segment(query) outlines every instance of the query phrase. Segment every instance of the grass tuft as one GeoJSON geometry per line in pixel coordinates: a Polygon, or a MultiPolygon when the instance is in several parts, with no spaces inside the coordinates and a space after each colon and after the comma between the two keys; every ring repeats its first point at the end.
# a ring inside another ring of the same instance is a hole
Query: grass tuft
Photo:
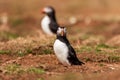
{"type": "Polygon", "coordinates": [[[51,54],[52,52],[52,50],[48,49],[43,50],[43,53],[46,54],[51,54]]]}
{"type": "Polygon", "coordinates": [[[6,66],[5,65],[5,70],[7,74],[17,74],[25,72],[23,71],[25,70],[21,69],[20,65],[16,64],[10,64],[6,66]]]}
{"type": "Polygon", "coordinates": [[[109,56],[108,58],[109,62],[119,62],[120,60],[120,56],[109,56]]]}
{"type": "Polygon", "coordinates": [[[37,78],[39,79],[35,79],[38,80],[45,80],[42,78],[37,78]]]}
{"type": "Polygon", "coordinates": [[[19,35],[14,33],[8,32],[0,32],[0,40],[3,41],[7,41],[11,39],[15,39],[19,37],[19,35]]]}
{"type": "Polygon", "coordinates": [[[16,74],[27,73],[31,73],[42,74],[46,72],[42,69],[33,67],[32,67],[25,69],[27,68],[23,68],[18,64],[14,64],[16,63],[12,64],[9,64],[4,67],[4,70],[6,74],[16,74]]]}
{"type": "Polygon", "coordinates": [[[92,52],[93,48],[90,46],[81,46],[80,48],[76,49],[76,51],[81,53],[85,52],[89,53],[87,52],[92,52]]]}
{"type": "Polygon", "coordinates": [[[32,73],[42,74],[46,72],[42,69],[33,67],[28,69],[27,68],[27,72],[32,73]]]}
{"type": "Polygon", "coordinates": [[[12,51],[6,50],[0,50],[0,54],[10,54],[11,52],[12,51]]]}
{"type": "Polygon", "coordinates": [[[97,48],[111,48],[111,47],[105,44],[99,44],[98,43],[97,48]]]}
{"type": "Polygon", "coordinates": [[[17,51],[17,55],[21,57],[26,55],[25,54],[23,51],[22,51],[17,51]]]}
{"type": "Polygon", "coordinates": [[[23,20],[19,18],[14,18],[16,19],[12,19],[10,22],[10,23],[12,27],[16,27],[24,23],[24,20],[23,20]]]}

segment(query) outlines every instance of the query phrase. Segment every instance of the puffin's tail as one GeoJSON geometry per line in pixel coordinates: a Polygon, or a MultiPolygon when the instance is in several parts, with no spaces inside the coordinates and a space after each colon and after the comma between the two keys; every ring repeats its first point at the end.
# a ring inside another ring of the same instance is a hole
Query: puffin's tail
{"type": "Polygon", "coordinates": [[[81,65],[85,64],[85,63],[81,61],[76,57],[70,57],[72,58],[68,58],[70,63],[72,64],[70,65],[81,65]]]}
{"type": "Polygon", "coordinates": [[[78,60],[74,62],[73,65],[82,65],[86,63],[83,62],[78,60]]]}

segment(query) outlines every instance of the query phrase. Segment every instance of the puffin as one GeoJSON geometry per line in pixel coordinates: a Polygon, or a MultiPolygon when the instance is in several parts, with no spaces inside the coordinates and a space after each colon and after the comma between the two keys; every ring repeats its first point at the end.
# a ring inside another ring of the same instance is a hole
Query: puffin
{"type": "Polygon", "coordinates": [[[75,51],[71,45],[68,39],[67,40],[66,32],[67,32],[65,27],[59,27],[57,31],[57,37],[54,43],[53,47],[55,54],[57,58],[62,64],[66,66],[73,65],[80,65],[85,64],[83,62],[78,59],[75,51]]]}
{"type": "Polygon", "coordinates": [[[56,19],[56,15],[54,14],[56,14],[55,9],[51,6],[45,6],[47,7],[43,8],[42,13],[46,14],[45,15],[41,21],[41,27],[45,34],[46,33],[48,35],[53,35],[57,33],[58,26],[59,26],[56,19]]]}

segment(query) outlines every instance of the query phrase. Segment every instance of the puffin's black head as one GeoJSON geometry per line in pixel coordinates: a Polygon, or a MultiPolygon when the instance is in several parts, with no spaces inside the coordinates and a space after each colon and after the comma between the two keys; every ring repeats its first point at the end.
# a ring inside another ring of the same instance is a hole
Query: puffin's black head
{"type": "Polygon", "coordinates": [[[55,14],[55,11],[53,7],[49,6],[46,6],[48,7],[43,8],[42,13],[49,15],[50,14],[55,14]]]}
{"type": "Polygon", "coordinates": [[[57,36],[60,36],[65,37],[66,35],[66,28],[64,27],[59,27],[57,31],[57,36]]]}

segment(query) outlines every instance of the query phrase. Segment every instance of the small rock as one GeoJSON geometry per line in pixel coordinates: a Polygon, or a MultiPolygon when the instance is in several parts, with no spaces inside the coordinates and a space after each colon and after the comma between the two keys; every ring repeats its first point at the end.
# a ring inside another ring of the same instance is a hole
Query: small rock
{"type": "Polygon", "coordinates": [[[75,17],[70,17],[69,20],[70,24],[76,24],[77,22],[77,18],[75,17]]]}

